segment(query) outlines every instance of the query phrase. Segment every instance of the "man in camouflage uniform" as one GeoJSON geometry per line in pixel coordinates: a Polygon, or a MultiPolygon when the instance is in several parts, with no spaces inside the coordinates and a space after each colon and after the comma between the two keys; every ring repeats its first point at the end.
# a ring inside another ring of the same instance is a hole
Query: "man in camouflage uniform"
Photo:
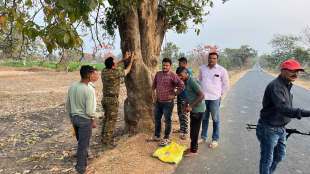
{"type": "Polygon", "coordinates": [[[115,147],[116,145],[113,138],[113,132],[115,128],[116,121],[117,121],[119,101],[118,100],[121,82],[121,78],[125,77],[130,71],[132,64],[133,60],[134,60],[132,52],[126,52],[122,60],[114,64],[114,58],[110,57],[105,60],[105,66],[106,68],[102,70],[101,76],[103,85],[103,93],[102,104],[105,114],[103,121],[102,130],[102,143],[105,145],[115,147]],[[124,66],[118,66],[124,62],[130,58],[130,62],[126,69],[124,66]]]}

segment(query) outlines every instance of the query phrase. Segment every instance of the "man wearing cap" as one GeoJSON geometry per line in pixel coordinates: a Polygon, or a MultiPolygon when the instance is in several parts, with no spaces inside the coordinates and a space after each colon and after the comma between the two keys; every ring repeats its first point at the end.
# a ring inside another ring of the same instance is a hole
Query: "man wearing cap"
{"type": "Polygon", "coordinates": [[[274,172],[276,168],[278,163],[284,159],[286,151],[286,134],[285,127],[291,120],[293,118],[301,119],[303,117],[310,117],[310,111],[305,110],[298,108],[293,108],[292,105],[293,96],[290,91],[292,86],[292,82],[296,80],[300,71],[304,71],[300,64],[297,60],[293,59],[285,60],[281,65],[281,72],[279,76],[267,85],[265,91],[262,104],[263,104],[263,108],[260,112],[260,117],[258,121],[256,133],[258,139],[260,143],[261,155],[260,163],[259,168],[260,174],[270,174],[274,172]]]}

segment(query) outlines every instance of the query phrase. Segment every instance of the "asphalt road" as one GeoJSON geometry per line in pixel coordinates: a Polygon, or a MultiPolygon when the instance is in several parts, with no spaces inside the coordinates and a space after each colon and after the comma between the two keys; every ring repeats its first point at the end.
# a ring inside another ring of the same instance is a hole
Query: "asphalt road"
{"type": "MultiPolygon", "coordinates": [[[[261,108],[261,103],[265,87],[274,77],[262,72],[259,67],[254,67],[251,71],[246,74],[230,91],[223,102],[221,110],[221,138],[219,147],[215,149],[209,149],[205,143],[199,145],[199,155],[194,157],[185,157],[176,170],[175,174],[253,174],[258,173],[259,155],[259,144],[255,134],[255,130],[251,131],[247,131],[245,127],[247,123],[251,123],[256,124],[259,116],[259,112],[261,108]]],[[[293,135],[288,139],[287,148],[287,155],[285,161],[279,164],[276,174],[310,174],[310,136],[293,135]]],[[[294,106],[306,109],[310,109],[310,91],[299,87],[295,86],[291,89],[294,96],[294,106]]],[[[301,131],[310,132],[310,118],[304,118],[300,120],[294,120],[288,124],[287,128],[296,128],[301,131]]]]}

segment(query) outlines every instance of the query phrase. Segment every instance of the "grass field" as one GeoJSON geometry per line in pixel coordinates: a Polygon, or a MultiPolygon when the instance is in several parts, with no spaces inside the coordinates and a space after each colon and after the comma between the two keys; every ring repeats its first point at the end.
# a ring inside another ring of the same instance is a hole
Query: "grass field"
{"type": "MultiPolygon", "coordinates": [[[[23,67],[27,68],[32,67],[38,67],[50,69],[56,69],[57,67],[57,62],[53,61],[32,60],[25,60],[27,61],[22,60],[15,60],[10,59],[0,62],[0,66],[19,67],[23,67]]],[[[79,69],[82,65],[91,65],[95,67],[99,70],[101,70],[104,68],[104,64],[98,63],[94,64],[94,63],[81,62],[73,61],[69,63],[68,68],[67,68],[69,72],[75,71],[79,69]]]]}

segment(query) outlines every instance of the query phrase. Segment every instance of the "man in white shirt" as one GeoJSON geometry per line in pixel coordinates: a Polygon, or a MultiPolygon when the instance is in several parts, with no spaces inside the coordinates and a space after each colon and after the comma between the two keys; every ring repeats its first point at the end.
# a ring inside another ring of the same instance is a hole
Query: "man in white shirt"
{"type": "Polygon", "coordinates": [[[202,124],[202,128],[201,137],[203,141],[207,142],[209,117],[211,115],[213,122],[213,127],[212,140],[208,147],[213,148],[218,147],[218,143],[220,136],[220,106],[221,98],[228,89],[229,87],[229,79],[227,71],[225,68],[217,64],[218,58],[218,54],[215,52],[210,52],[208,58],[208,65],[204,65],[200,66],[199,73],[199,79],[205,98],[206,110],[204,118],[202,124]]]}

